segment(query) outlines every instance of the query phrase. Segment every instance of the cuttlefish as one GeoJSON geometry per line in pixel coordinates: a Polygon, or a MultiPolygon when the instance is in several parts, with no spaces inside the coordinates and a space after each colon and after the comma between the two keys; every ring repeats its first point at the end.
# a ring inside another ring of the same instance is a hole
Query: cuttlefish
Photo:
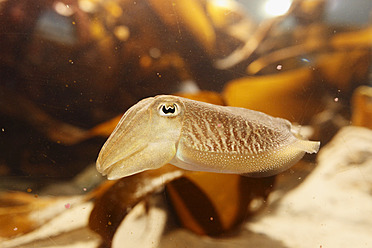
{"type": "Polygon", "coordinates": [[[135,174],[144,171],[159,168],[168,163],[185,170],[237,174],[248,176],[268,176],[277,174],[289,168],[301,159],[305,153],[315,153],[319,150],[320,142],[302,139],[297,133],[293,131],[291,123],[285,119],[272,117],[264,113],[242,108],[215,105],[170,95],[160,95],[142,100],[130,108],[124,115],[100,151],[96,164],[99,172],[111,179],[117,179],[135,174]]]}

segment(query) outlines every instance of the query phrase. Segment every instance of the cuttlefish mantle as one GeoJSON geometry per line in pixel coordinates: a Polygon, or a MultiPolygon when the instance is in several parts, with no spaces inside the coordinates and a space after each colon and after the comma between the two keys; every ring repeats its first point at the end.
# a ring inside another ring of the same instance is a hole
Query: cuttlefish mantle
{"type": "Polygon", "coordinates": [[[110,179],[117,179],[128,176],[147,170],[159,168],[168,163],[186,170],[236,174],[251,176],[268,176],[277,174],[289,168],[301,159],[305,153],[317,153],[321,142],[303,140],[291,130],[291,123],[284,119],[272,117],[263,113],[243,108],[219,106],[175,96],[161,95],[142,100],[130,108],[124,115],[100,151],[97,161],[97,170],[110,179]]]}

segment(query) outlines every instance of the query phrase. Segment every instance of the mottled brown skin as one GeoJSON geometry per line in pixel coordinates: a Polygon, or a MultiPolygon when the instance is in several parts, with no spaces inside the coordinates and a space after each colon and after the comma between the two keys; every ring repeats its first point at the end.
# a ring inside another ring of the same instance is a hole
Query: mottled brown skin
{"type": "Polygon", "coordinates": [[[253,176],[267,176],[276,174],[290,167],[303,157],[306,152],[311,153],[317,152],[319,148],[319,143],[300,139],[291,131],[291,124],[286,120],[279,118],[275,118],[260,112],[241,108],[220,106],[192,100],[180,97],[163,95],[145,99],[136,104],[127,111],[101,151],[97,163],[97,169],[103,174],[107,174],[110,180],[131,175],[145,170],[159,168],[167,162],[186,170],[239,174],[253,176]]]}

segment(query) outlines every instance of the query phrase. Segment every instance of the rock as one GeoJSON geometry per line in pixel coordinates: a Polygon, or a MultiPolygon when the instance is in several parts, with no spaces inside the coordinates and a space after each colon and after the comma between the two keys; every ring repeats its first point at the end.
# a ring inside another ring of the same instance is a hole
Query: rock
{"type": "Polygon", "coordinates": [[[365,128],[349,126],[341,129],[328,145],[321,150],[318,156],[318,165],[300,186],[287,194],[279,201],[275,209],[269,209],[253,221],[247,224],[247,228],[252,231],[264,234],[273,239],[280,240],[289,248],[294,247],[325,247],[329,248],[350,247],[372,247],[372,238],[371,234],[372,226],[372,130],[365,128]]]}

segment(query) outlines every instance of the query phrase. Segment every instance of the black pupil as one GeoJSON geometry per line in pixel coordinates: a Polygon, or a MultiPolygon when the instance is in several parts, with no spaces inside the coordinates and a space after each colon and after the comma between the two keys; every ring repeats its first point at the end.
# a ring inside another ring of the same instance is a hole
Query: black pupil
{"type": "Polygon", "coordinates": [[[175,107],[174,105],[172,106],[167,107],[164,105],[163,104],[162,110],[164,114],[174,114],[175,112],[175,107]]]}

